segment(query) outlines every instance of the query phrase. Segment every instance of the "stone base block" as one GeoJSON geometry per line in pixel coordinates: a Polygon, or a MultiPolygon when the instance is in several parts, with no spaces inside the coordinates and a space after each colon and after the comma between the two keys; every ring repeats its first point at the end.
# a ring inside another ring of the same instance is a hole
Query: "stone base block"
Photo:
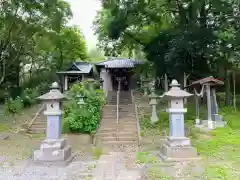
{"type": "Polygon", "coordinates": [[[159,155],[165,161],[180,161],[195,160],[202,159],[199,157],[198,156],[196,148],[192,147],[188,138],[175,138],[169,137],[171,138],[167,138],[166,142],[163,144],[159,155]]]}
{"type": "Polygon", "coordinates": [[[72,161],[73,157],[71,154],[71,146],[67,144],[65,139],[48,139],[43,141],[40,147],[40,150],[36,150],[34,153],[33,158],[34,162],[38,164],[42,164],[61,165],[66,165],[70,162],[72,161]]]}
{"type": "Polygon", "coordinates": [[[210,129],[216,129],[218,127],[224,127],[226,124],[226,122],[221,120],[219,121],[215,121],[201,120],[201,125],[202,125],[209,128],[210,129]]]}
{"type": "Polygon", "coordinates": [[[212,116],[212,120],[215,121],[223,121],[223,119],[221,115],[217,114],[213,114],[212,116]]]}

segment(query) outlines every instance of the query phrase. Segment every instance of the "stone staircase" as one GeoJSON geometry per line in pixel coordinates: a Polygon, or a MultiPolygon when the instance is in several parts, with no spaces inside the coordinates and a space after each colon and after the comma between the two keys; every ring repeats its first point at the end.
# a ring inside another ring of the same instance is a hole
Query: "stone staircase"
{"type": "MultiPolygon", "coordinates": [[[[31,134],[36,134],[45,133],[46,131],[47,123],[47,119],[45,115],[44,116],[43,112],[45,109],[46,108],[42,109],[40,113],[37,116],[33,123],[32,125],[31,123],[31,125],[27,132],[31,134]]],[[[33,117],[37,114],[35,114],[31,117],[33,117]]],[[[37,113],[36,111],[35,113],[37,113]]]]}
{"type": "Polygon", "coordinates": [[[102,146],[111,145],[137,145],[138,143],[138,133],[137,124],[135,116],[134,107],[133,105],[120,105],[119,108],[119,120],[117,123],[117,116],[116,118],[117,111],[116,106],[105,106],[102,112],[102,118],[99,129],[98,130],[97,137],[97,141],[98,145],[104,145],[102,146]]]}
{"type": "Polygon", "coordinates": [[[95,145],[102,148],[104,154],[100,158],[97,165],[93,175],[94,180],[143,180],[143,171],[135,163],[136,152],[138,148],[138,129],[135,111],[135,107],[132,100],[131,92],[122,92],[121,90],[120,95],[119,116],[119,120],[117,123],[117,105],[116,107],[117,93],[113,92],[108,93],[107,101],[107,105],[103,108],[102,114],[102,118],[100,124],[96,137],[96,143],[95,145]]]}
{"type": "MultiPolygon", "coordinates": [[[[119,98],[119,104],[121,105],[125,105],[132,104],[132,99],[131,92],[129,91],[121,91],[119,95],[120,95],[119,98]]],[[[117,103],[117,91],[109,91],[107,95],[107,104],[110,105],[116,105],[117,103]]]]}

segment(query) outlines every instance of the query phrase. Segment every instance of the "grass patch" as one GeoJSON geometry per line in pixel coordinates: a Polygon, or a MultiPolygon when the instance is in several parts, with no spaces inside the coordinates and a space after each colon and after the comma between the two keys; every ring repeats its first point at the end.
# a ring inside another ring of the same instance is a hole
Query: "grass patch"
{"type": "MultiPolygon", "coordinates": [[[[200,154],[203,158],[200,166],[199,163],[194,164],[202,169],[201,179],[210,180],[221,179],[219,180],[235,179],[239,179],[240,175],[240,155],[237,154],[240,150],[240,123],[239,119],[240,115],[240,111],[235,112],[233,108],[224,108],[220,109],[220,113],[223,117],[227,124],[224,128],[219,128],[212,130],[208,132],[200,131],[200,129],[194,127],[196,115],[195,110],[195,106],[193,102],[189,100],[187,106],[187,113],[184,114],[185,120],[185,127],[187,130],[187,136],[191,139],[193,146],[195,146],[200,154]]],[[[151,112],[145,113],[144,108],[140,114],[140,122],[141,134],[143,138],[151,137],[153,138],[159,135],[167,135],[169,126],[169,118],[168,113],[164,112],[164,109],[167,108],[167,104],[161,102],[160,109],[158,111],[159,120],[156,124],[152,125],[150,120],[151,112]]],[[[162,162],[156,162],[154,158],[150,156],[150,152],[142,152],[137,154],[137,162],[151,165],[162,162]]],[[[161,164],[157,167],[151,167],[149,170],[150,179],[171,179],[171,177],[166,176],[162,173],[161,168],[161,164]]],[[[205,104],[200,107],[200,119],[206,119],[207,110],[205,104]]],[[[191,169],[189,164],[186,169],[191,169]]],[[[194,178],[191,172],[190,177],[194,178]]]]}
{"type": "Polygon", "coordinates": [[[160,162],[158,158],[159,157],[155,157],[157,156],[150,154],[152,153],[146,152],[137,152],[136,155],[136,162],[139,164],[159,164],[160,162]]]}
{"type": "Polygon", "coordinates": [[[136,155],[136,162],[139,164],[146,164],[151,167],[148,168],[148,178],[151,180],[169,180],[173,179],[172,177],[168,176],[161,171],[161,167],[162,163],[157,156],[152,154],[149,152],[137,152],[136,155]]]}
{"type": "Polygon", "coordinates": [[[215,180],[225,180],[234,179],[238,179],[237,175],[232,172],[232,169],[229,167],[225,165],[226,166],[214,165],[210,165],[207,169],[204,175],[204,179],[215,180]]]}
{"type": "Polygon", "coordinates": [[[10,130],[10,129],[6,124],[0,123],[0,133],[3,132],[9,132],[10,130]]]}
{"type": "Polygon", "coordinates": [[[151,180],[174,180],[174,178],[172,177],[170,177],[162,172],[161,172],[159,167],[151,167],[149,170],[148,174],[148,178],[151,180]]]}
{"type": "Polygon", "coordinates": [[[93,148],[92,149],[92,154],[94,159],[99,159],[100,157],[103,153],[103,149],[99,147],[95,147],[93,148]]]}

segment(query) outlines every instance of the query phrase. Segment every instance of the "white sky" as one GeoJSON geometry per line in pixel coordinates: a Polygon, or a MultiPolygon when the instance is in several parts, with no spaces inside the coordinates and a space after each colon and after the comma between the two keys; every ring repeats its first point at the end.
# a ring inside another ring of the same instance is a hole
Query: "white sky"
{"type": "Polygon", "coordinates": [[[70,23],[71,24],[77,25],[79,26],[87,41],[88,48],[92,47],[96,45],[97,39],[94,35],[94,32],[92,28],[92,22],[97,13],[97,11],[101,9],[101,5],[100,0],[65,0],[70,3],[73,14],[73,18],[70,23]]]}

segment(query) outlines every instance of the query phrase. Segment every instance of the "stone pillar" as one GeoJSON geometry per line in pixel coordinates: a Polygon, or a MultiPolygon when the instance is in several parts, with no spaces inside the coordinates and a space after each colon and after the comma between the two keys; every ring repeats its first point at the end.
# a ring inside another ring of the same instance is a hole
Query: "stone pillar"
{"type": "Polygon", "coordinates": [[[53,83],[50,92],[39,97],[39,99],[40,99],[46,103],[46,110],[44,114],[47,118],[47,122],[46,139],[42,142],[40,146],[40,150],[36,150],[34,153],[33,158],[35,163],[43,163],[43,164],[47,163],[55,165],[65,165],[69,163],[73,158],[71,155],[71,148],[69,144],[68,146],[66,139],[62,138],[61,137],[61,118],[62,112],[60,108],[60,100],[66,97],[59,91],[59,87],[57,83],[55,83],[57,82],[53,83]]]}
{"type": "Polygon", "coordinates": [[[215,126],[213,121],[212,120],[212,111],[211,96],[211,91],[210,86],[208,83],[206,86],[207,102],[207,124],[209,129],[215,129],[215,126]]]}
{"type": "Polygon", "coordinates": [[[217,100],[216,97],[216,91],[215,87],[211,87],[211,103],[212,115],[212,119],[214,122],[216,127],[224,127],[226,123],[225,121],[224,123],[222,116],[217,113],[219,113],[217,100]]]}
{"type": "Polygon", "coordinates": [[[200,123],[200,115],[199,102],[199,98],[195,92],[195,106],[196,116],[195,123],[196,125],[200,125],[201,121],[200,123]]]}
{"type": "Polygon", "coordinates": [[[163,98],[167,99],[169,102],[169,106],[167,110],[169,114],[169,120],[170,128],[169,126],[170,131],[165,143],[162,146],[160,153],[160,157],[165,161],[183,161],[197,158],[197,153],[196,149],[192,147],[189,138],[185,137],[184,124],[184,113],[188,110],[184,108],[184,98],[186,98],[192,95],[185,91],[181,90],[179,86],[180,86],[176,80],[173,80],[171,84],[171,89],[163,95],[163,98]]]}
{"type": "Polygon", "coordinates": [[[154,86],[151,90],[150,100],[149,104],[153,107],[152,108],[151,123],[153,124],[157,122],[159,120],[158,118],[156,109],[157,101],[158,96],[155,94],[155,91],[154,86]]]}
{"type": "Polygon", "coordinates": [[[166,73],[164,76],[164,89],[166,93],[168,90],[168,78],[166,73]]]}

